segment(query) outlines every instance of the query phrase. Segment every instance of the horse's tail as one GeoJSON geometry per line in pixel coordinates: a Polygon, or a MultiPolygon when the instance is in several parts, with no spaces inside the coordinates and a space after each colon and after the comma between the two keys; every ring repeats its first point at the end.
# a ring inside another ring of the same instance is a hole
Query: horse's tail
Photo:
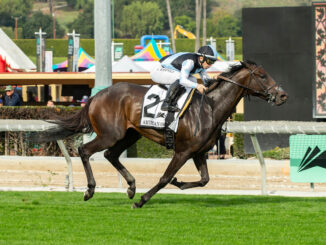
{"type": "Polygon", "coordinates": [[[58,125],[56,127],[52,127],[49,129],[40,133],[34,134],[32,135],[31,140],[34,142],[43,143],[63,139],[76,134],[81,133],[85,134],[86,133],[90,133],[94,132],[88,115],[89,110],[89,106],[94,97],[91,97],[86,104],[81,110],[74,114],[70,116],[66,117],[55,117],[55,119],[48,122],[58,125]]]}

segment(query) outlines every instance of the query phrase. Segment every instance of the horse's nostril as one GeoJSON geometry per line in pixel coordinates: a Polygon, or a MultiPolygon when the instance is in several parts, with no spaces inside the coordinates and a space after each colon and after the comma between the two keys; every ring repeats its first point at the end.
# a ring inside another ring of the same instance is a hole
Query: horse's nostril
{"type": "Polygon", "coordinates": [[[281,100],[284,101],[288,99],[288,95],[286,94],[282,94],[280,97],[281,100]]]}

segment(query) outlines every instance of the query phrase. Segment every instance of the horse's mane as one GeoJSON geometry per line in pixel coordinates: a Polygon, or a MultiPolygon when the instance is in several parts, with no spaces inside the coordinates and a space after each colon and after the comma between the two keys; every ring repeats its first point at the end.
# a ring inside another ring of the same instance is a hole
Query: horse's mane
{"type": "MultiPolygon", "coordinates": [[[[245,64],[252,65],[258,65],[254,62],[249,60],[245,60],[245,61],[239,63],[241,64],[236,64],[229,66],[229,67],[228,71],[222,73],[219,75],[230,78],[231,77],[237,72],[246,66],[245,65],[245,64]]],[[[210,87],[213,83],[217,82],[218,84],[215,88],[219,87],[219,84],[224,81],[223,79],[219,78],[217,80],[213,79],[208,82],[207,87],[210,87]]]]}

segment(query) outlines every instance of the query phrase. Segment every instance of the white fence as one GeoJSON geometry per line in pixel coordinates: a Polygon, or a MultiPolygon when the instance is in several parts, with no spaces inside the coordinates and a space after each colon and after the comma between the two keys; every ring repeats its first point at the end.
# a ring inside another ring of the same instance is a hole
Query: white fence
{"type": "MultiPolygon", "coordinates": [[[[0,119],[0,132],[32,132],[43,131],[53,127],[56,127],[56,125],[40,120],[10,120],[0,119]]],[[[72,163],[70,157],[66,148],[62,140],[57,140],[58,145],[64,156],[66,160],[68,169],[68,189],[69,191],[73,191],[73,182],[72,163]]]]}
{"type": "MultiPolygon", "coordinates": [[[[322,122],[311,122],[289,121],[248,121],[244,122],[227,122],[223,125],[223,129],[227,132],[249,134],[251,138],[255,151],[260,163],[261,169],[261,191],[263,195],[267,195],[266,178],[266,166],[259,143],[257,139],[256,134],[306,134],[326,134],[326,123],[322,122]]],[[[39,120],[2,120],[0,122],[0,131],[4,132],[13,131],[17,132],[32,131],[43,131],[56,126],[56,125],[39,120]]],[[[62,140],[57,140],[58,144],[66,160],[68,168],[69,186],[69,191],[73,191],[73,184],[72,163],[70,157],[62,140]]]]}
{"type": "Polygon", "coordinates": [[[262,195],[267,195],[266,178],[266,166],[264,158],[256,135],[259,134],[326,134],[326,123],[322,122],[314,122],[292,121],[248,121],[240,122],[228,122],[223,125],[223,129],[227,132],[250,134],[251,139],[258,159],[260,163],[261,169],[261,187],[262,195]]]}

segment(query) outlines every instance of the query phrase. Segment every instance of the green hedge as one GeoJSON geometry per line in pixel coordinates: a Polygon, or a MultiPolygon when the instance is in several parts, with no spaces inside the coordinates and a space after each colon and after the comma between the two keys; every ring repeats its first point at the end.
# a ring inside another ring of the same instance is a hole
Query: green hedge
{"type": "MultiPolygon", "coordinates": [[[[233,151],[234,149],[234,156],[242,159],[246,159],[250,157],[254,157],[257,155],[253,154],[245,154],[244,149],[244,134],[236,133],[234,135],[233,151]]],[[[277,147],[273,149],[268,151],[263,152],[263,156],[266,158],[277,159],[275,160],[289,159],[289,147],[285,148],[281,148],[277,147]]],[[[235,113],[234,115],[233,113],[233,120],[236,121],[243,121],[244,115],[239,113],[235,113]]]]}
{"type": "MultiPolygon", "coordinates": [[[[53,108],[42,106],[31,106],[9,107],[2,106],[4,107],[0,107],[0,119],[16,119],[27,120],[31,119],[44,120],[53,118],[55,115],[64,117],[72,113],[76,113],[81,107],[57,106],[53,108]]],[[[153,158],[171,158],[174,152],[143,137],[133,146],[128,151],[128,157],[153,158]]],[[[61,152],[55,143],[51,143],[36,145],[28,141],[28,135],[23,144],[25,145],[26,155],[32,156],[33,155],[61,155],[61,152]],[[36,149],[42,149],[42,152],[34,151],[36,149]]],[[[80,135],[73,137],[69,137],[65,142],[70,155],[73,156],[78,156],[77,148],[82,142],[80,135]]],[[[4,154],[4,137],[0,136],[0,154],[4,154]]],[[[10,135],[11,141],[19,137],[19,133],[13,131],[10,135]]],[[[20,142],[16,143],[16,148],[18,148],[18,155],[20,155],[23,148],[20,142]]],[[[14,148],[11,143],[11,149],[14,148]]]]}
{"type": "MultiPolygon", "coordinates": [[[[0,119],[36,119],[43,120],[53,118],[53,114],[64,117],[70,114],[78,111],[81,107],[58,106],[54,108],[50,108],[45,106],[23,106],[19,107],[0,107],[0,119]]],[[[128,157],[151,158],[170,158],[174,155],[172,150],[168,150],[164,147],[151,141],[144,137],[143,137],[134,145],[128,149],[128,157]]],[[[27,155],[61,155],[61,152],[55,143],[49,143],[36,146],[30,142],[28,142],[28,136],[24,142],[27,155]],[[42,149],[42,153],[38,151],[34,152],[35,149],[42,149]]],[[[244,135],[236,133],[234,135],[234,142],[233,146],[234,156],[240,158],[246,158],[251,157],[254,155],[244,154],[244,135]]],[[[278,148],[278,147],[270,151],[263,152],[264,157],[267,157],[275,159],[289,159],[289,148],[278,148]]],[[[72,138],[68,138],[65,142],[68,150],[71,156],[78,156],[77,148],[82,142],[82,137],[78,135],[72,138]]],[[[0,154],[4,154],[4,139],[3,134],[0,137],[0,154]]],[[[233,121],[243,121],[243,114],[236,114],[233,114],[233,121]]],[[[15,141],[21,137],[18,132],[12,132],[9,136],[15,141]]],[[[18,142],[18,154],[20,154],[22,149],[21,142],[18,142]]],[[[12,150],[15,147],[11,147],[12,150]]]]}
{"type": "Polygon", "coordinates": [[[172,150],[168,150],[164,147],[144,137],[142,137],[138,142],[127,150],[128,154],[127,153],[128,157],[150,158],[170,158],[172,157],[174,152],[172,150]]]}
{"type": "MultiPolygon", "coordinates": [[[[51,49],[54,51],[53,56],[56,57],[66,57],[68,48],[68,41],[64,39],[46,39],[46,49],[51,49]]],[[[35,39],[19,39],[17,40],[13,40],[23,51],[28,56],[36,56],[36,43],[35,39]]],[[[117,43],[123,43],[123,51],[125,55],[132,56],[134,53],[134,46],[140,44],[140,39],[114,39],[113,41],[117,43]]],[[[176,46],[177,52],[193,52],[195,47],[195,40],[189,39],[176,39],[176,46]]],[[[94,39],[80,39],[80,46],[91,56],[95,57],[94,43],[94,39]]],[[[216,44],[218,52],[224,57],[226,52],[225,41],[229,38],[216,38],[216,44]]],[[[232,39],[235,40],[235,54],[242,54],[242,37],[236,37],[232,39]]]]}
{"type": "MultiPolygon", "coordinates": [[[[234,133],[233,154],[234,156],[240,158],[245,158],[246,156],[246,154],[244,152],[244,134],[234,133]]],[[[244,115],[245,114],[236,113],[234,114],[233,115],[233,121],[243,121],[244,115]]]]}

